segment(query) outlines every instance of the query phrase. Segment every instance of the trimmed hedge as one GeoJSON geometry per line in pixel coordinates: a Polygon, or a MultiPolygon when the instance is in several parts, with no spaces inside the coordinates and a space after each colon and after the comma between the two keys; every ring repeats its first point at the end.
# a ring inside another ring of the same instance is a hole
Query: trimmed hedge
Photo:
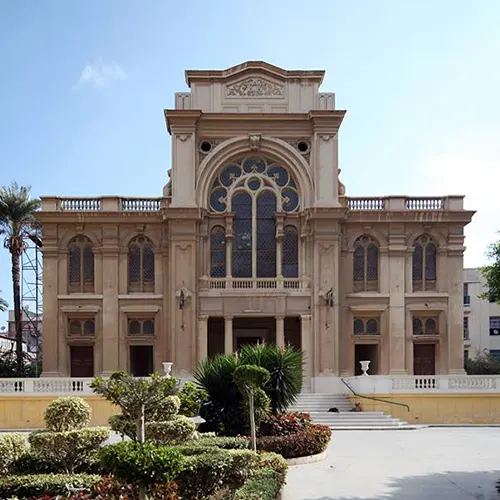
{"type": "Polygon", "coordinates": [[[197,498],[202,499],[207,498],[217,492],[220,488],[225,487],[234,490],[241,487],[257,465],[258,456],[250,450],[218,450],[212,447],[209,452],[185,457],[184,469],[176,478],[182,498],[197,498]]]}
{"type": "Polygon", "coordinates": [[[145,424],[145,436],[147,440],[152,440],[162,444],[179,443],[192,439],[196,430],[196,423],[191,419],[184,416],[179,416],[174,419],[175,420],[155,422],[150,422],[145,424]]]}
{"type": "Polygon", "coordinates": [[[100,447],[110,437],[110,432],[108,428],[88,428],[74,431],[60,432],[43,431],[33,432],[29,437],[32,452],[35,456],[51,463],[57,471],[68,473],[74,472],[77,467],[92,460],[100,447]]]}
{"type": "Polygon", "coordinates": [[[249,440],[244,438],[234,437],[217,436],[213,437],[205,437],[203,436],[194,442],[202,446],[214,446],[218,448],[225,449],[249,449],[249,440]]]}
{"type": "Polygon", "coordinates": [[[0,498],[8,498],[17,497],[22,498],[41,497],[45,495],[67,495],[73,491],[78,490],[88,492],[98,483],[102,481],[101,475],[77,474],[68,475],[56,474],[31,474],[29,475],[7,476],[0,479],[0,498]]]}
{"type": "Polygon", "coordinates": [[[331,429],[327,426],[315,424],[308,424],[304,430],[296,433],[282,436],[268,436],[257,438],[257,449],[260,450],[278,453],[285,458],[293,458],[318,454],[324,451],[327,447],[331,437],[331,429]]]}
{"type": "Polygon", "coordinates": [[[12,464],[28,451],[28,445],[25,436],[19,433],[7,433],[0,436],[0,474],[7,474],[11,468],[12,464]]]}
{"type": "Polygon", "coordinates": [[[177,449],[163,446],[158,446],[148,442],[142,443],[130,441],[122,442],[107,446],[101,449],[99,454],[102,467],[126,483],[148,486],[157,483],[166,483],[176,477],[183,467],[184,458],[177,449]]]}

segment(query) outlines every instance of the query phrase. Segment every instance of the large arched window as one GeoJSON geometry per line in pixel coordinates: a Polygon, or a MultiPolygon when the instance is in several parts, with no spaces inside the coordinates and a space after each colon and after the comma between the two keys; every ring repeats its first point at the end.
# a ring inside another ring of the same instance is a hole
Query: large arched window
{"type": "Polygon", "coordinates": [[[355,241],[354,246],[353,275],[355,292],[364,291],[378,291],[378,246],[375,240],[369,236],[362,236],[355,241]]]}
{"type": "Polygon", "coordinates": [[[68,265],[69,291],[73,293],[81,293],[85,292],[90,293],[94,292],[94,254],[91,241],[83,235],[79,235],[72,239],[68,246],[68,265]]]}
{"type": "Polygon", "coordinates": [[[210,276],[222,278],[226,276],[226,242],[225,229],[221,226],[216,226],[212,228],[211,233],[210,242],[211,246],[210,250],[211,262],[210,276]]]}
{"type": "Polygon", "coordinates": [[[138,236],[132,240],[129,245],[128,258],[128,284],[129,292],[154,292],[154,280],[155,270],[153,246],[150,240],[143,236],[138,236]]]}
{"type": "Polygon", "coordinates": [[[413,287],[413,291],[431,291],[436,289],[437,263],[437,248],[432,239],[428,235],[423,235],[415,240],[414,247],[412,267],[413,287]]]}
{"type": "Polygon", "coordinates": [[[282,270],[284,278],[289,278],[298,277],[298,241],[299,241],[297,229],[293,226],[287,226],[284,230],[282,257],[282,270]]]}
{"type": "MultiPolygon", "coordinates": [[[[276,277],[277,271],[276,212],[296,212],[299,208],[299,194],[294,180],[286,169],[269,159],[258,157],[246,157],[231,163],[222,170],[213,183],[210,195],[210,207],[213,212],[219,213],[230,212],[234,213],[231,261],[231,275],[237,278],[264,277],[276,277]]],[[[295,273],[291,268],[293,264],[285,263],[284,253],[281,265],[289,266],[286,272],[295,273]]],[[[286,256],[290,261],[294,259],[290,253],[286,256]]]]}

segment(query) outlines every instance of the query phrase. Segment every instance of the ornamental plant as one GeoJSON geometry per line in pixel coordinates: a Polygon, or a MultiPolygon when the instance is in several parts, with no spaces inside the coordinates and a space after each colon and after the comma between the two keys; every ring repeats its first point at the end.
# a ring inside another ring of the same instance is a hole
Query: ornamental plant
{"type": "Polygon", "coordinates": [[[44,414],[44,419],[48,430],[56,432],[68,431],[81,429],[89,424],[91,417],[91,409],[88,403],[80,397],[67,396],[69,397],[60,397],[49,404],[44,414]]]}
{"type": "Polygon", "coordinates": [[[270,376],[269,372],[264,368],[252,365],[242,365],[237,367],[234,373],[234,379],[236,384],[246,401],[248,401],[248,411],[250,422],[252,449],[256,452],[256,433],[255,410],[255,404],[256,393],[258,393],[260,398],[267,398],[267,397],[261,387],[269,380],[270,376]]]}

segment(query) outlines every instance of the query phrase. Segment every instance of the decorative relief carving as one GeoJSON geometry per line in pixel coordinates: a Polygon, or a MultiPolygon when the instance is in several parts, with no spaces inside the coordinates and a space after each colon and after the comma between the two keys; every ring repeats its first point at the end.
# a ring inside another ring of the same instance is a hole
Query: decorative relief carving
{"type": "Polygon", "coordinates": [[[257,97],[284,97],[284,86],[258,77],[251,78],[232,84],[226,86],[226,97],[248,97],[252,98],[257,97]]]}
{"type": "Polygon", "coordinates": [[[249,135],[250,146],[250,150],[255,151],[260,149],[261,139],[261,135],[259,134],[255,134],[257,135],[249,135]]]}
{"type": "Polygon", "coordinates": [[[181,134],[177,136],[181,142],[185,142],[191,135],[192,134],[181,134]]]}

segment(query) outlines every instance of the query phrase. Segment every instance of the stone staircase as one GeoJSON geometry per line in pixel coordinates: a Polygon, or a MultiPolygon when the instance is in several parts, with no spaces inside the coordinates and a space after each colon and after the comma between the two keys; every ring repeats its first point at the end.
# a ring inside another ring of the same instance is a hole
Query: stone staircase
{"type": "Polygon", "coordinates": [[[408,425],[408,423],[384,414],[383,412],[351,412],[351,405],[347,397],[341,394],[301,393],[293,406],[289,408],[289,411],[297,411],[309,413],[313,422],[329,426],[331,429],[342,430],[366,430],[411,429],[416,427],[408,425]],[[328,412],[329,408],[338,408],[339,413],[328,412]]]}

